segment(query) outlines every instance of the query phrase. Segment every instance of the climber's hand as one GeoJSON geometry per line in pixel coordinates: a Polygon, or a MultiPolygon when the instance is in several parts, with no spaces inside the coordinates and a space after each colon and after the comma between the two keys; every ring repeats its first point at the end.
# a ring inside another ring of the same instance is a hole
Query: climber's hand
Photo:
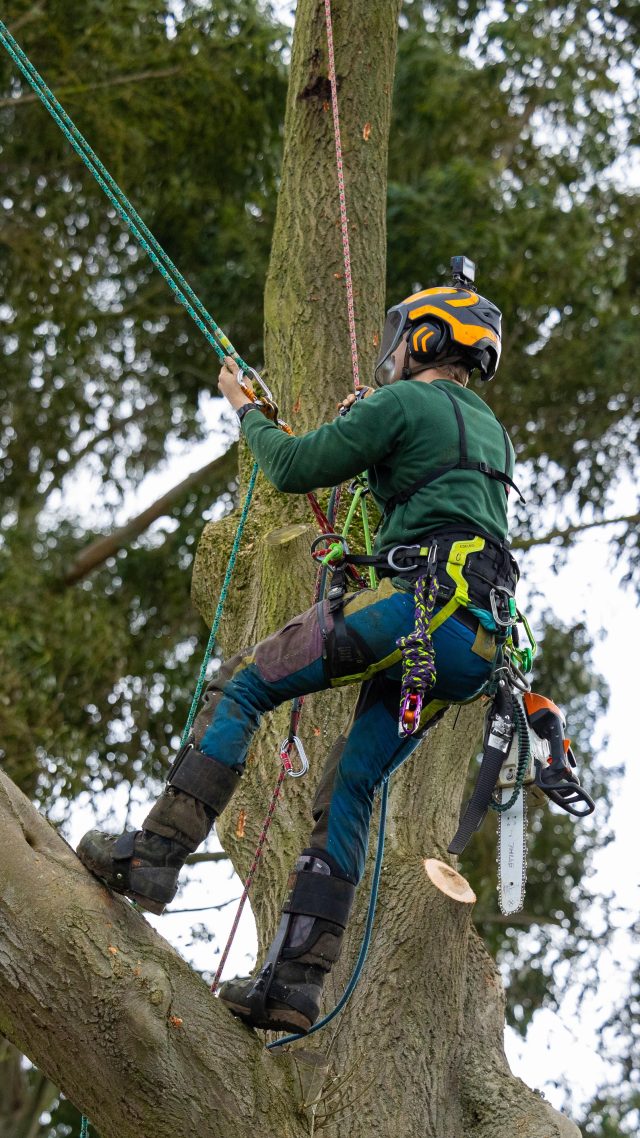
{"type": "Polygon", "coordinates": [[[358,393],[351,393],[346,396],[346,398],[337,404],[339,412],[339,414],[343,416],[347,414],[356,401],[366,397],[372,393],[372,388],[362,386],[358,389],[358,393]]]}
{"type": "Polygon", "coordinates": [[[242,373],[237,364],[231,356],[225,358],[224,363],[219,373],[218,382],[218,388],[220,392],[228,401],[232,407],[236,410],[248,402],[248,398],[247,394],[238,381],[238,376],[242,377],[242,373]]]}

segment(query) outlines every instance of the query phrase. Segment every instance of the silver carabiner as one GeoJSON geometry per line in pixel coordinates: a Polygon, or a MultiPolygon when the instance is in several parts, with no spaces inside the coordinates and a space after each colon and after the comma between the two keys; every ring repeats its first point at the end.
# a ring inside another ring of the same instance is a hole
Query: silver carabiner
{"type": "Polygon", "coordinates": [[[301,739],[295,734],[291,739],[285,738],[281,744],[280,753],[280,757],[288,776],[294,778],[299,778],[305,775],[309,768],[309,763],[301,739]],[[290,750],[292,744],[294,745],[300,760],[301,766],[299,770],[294,770],[290,758],[290,750]]]}
{"type": "Polygon", "coordinates": [[[399,573],[408,572],[417,569],[417,562],[413,565],[398,565],[394,560],[394,555],[400,551],[409,550],[414,550],[419,553],[420,545],[398,545],[391,548],[387,555],[387,560],[389,567],[399,573]]]}
{"type": "Polygon", "coordinates": [[[253,368],[248,367],[245,373],[248,377],[258,384],[266,398],[272,402],[274,402],[274,398],[268,386],[258,373],[253,368]]]}
{"type": "Polygon", "coordinates": [[[492,585],[490,592],[490,603],[492,615],[497,626],[503,628],[511,628],[516,622],[516,618],[509,615],[507,619],[503,619],[498,608],[499,599],[507,598],[507,606],[512,595],[506,587],[492,585]]]}

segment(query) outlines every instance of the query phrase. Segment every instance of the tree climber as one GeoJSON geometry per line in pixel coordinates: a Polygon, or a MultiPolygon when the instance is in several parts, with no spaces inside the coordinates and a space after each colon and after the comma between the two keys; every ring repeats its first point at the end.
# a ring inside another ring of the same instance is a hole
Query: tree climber
{"type": "Polygon", "coordinates": [[[506,432],[485,403],[465,386],[474,368],[485,381],[494,376],[501,352],[501,315],[496,306],[473,291],[472,265],[463,258],[452,286],[422,290],[389,310],[375,370],[377,389],[344,399],[342,416],[298,438],[285,434],[248,402],[237,380],[237,366],[228,358],[219,375],[219,389],[237,412],[246,441],[267,478],[282,492],[299,493],[340,483],[367,470],[370,490],[383,515],[374,547],[380,581],[378,588],[328,597],[261,642],[228,660],[207,688],[190,740],[180,751],[170,771],[167,786],[138,831],[114,837],[91,830],[77,848],[82,861],[110,887],[156,913],[174,898],[183,861],[205,838],[240,781],[251,739],[263,713],[294,697],[352,682],[362,684],[348,731],[338,739],[328,756],[313,806],[314,829],[292,872],[280,926],[258,977],[223,983],[219,997],[251,1026],[280,1030],[307,1031],[319,1014],[323,982],[338,956],[357,885],[363,873],[374,793],[384,777],[402,764],[450,703],[473,698],[490,675],[497,646],[507,637],[509,598],[513,597],[518,573],[507,547],[507,494],[512,482],[514,451],[506,432]],[[431,628],[437,675],[414,734],[399,737],[400,653],[396,643],[414,629],[414,583],[427,564],[437,573],[438,593],[431,628]]]}

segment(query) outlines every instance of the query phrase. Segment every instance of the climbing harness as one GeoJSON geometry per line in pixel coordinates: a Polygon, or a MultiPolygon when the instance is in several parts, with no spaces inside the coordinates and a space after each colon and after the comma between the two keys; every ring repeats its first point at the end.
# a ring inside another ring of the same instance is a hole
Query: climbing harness
{"type": "MultiPolygon", "coordinates": [[[[530,648],[520,648],[514,637],[517,614],[510,580],[502,581],[493,573],[490,590],[470,591],[465,566],[472,575],[481,558],[497,558],[490,536],[459,535],[443,541],[440,535],[429,535],[424,545],[396,546],[383,556],[373,554],[366,502],[367,482],[357,478],[351,487],[353,497],[341,535],[334,531],[340,492],[335,489],[326,515],[313,494],[306,495],[322,532],[311,553],[321,563],[316,585],[316,601],[322,596],[330,575],[329,608],[338,622],[348,578],[359,588],[367,586],[357,567],[366,568],[373,588],[377,571],[387,575],[415,574],[416,628],[398,644],[404,659],[399,734],[412,735],[421,725],[424,698],[435,679],[431,633],[450,616],[468,613],[501,642],[490,682],[495,684],[494,712],[488,738],[489,746],[501,750],[492,740],[502,744],[499,774],[517,738],[518,756],[510,799],[490,802],[506,819],[522,794],[530,767],[531,745],[522,680],[532,663],[533,643],[527,624],[530,648]],[[365,555],[351,554],[346,538],[358,507],[362,512],[365,555]],[[433,615],[438,601],[443,607],[433,615]]],[[[281,419],[272,393],[256,371],[245,363],[143,221],[4,25],[0,20],[0,41],[137,241],[221,360],[230,355],[238,366],[237,380],[248,400],[280,428],[291,434],[291,428],[281,419]]],[[[289,731],[280,748],[281,767],[229,939],[211,987],[215,992],[261,857],[285,777],[300,777],[309,766],[297,731],[304,698],[292,703],[289,731]],[[293,767],[293,751],[301,762],[298,769],[293,767]]],[[[353,378],[357,397],[360,387],[352,276],[337,93],[330,0],[325,0],[326,25],[353,378]]],[[[182,738],[183,746],[187,743],[197,711],[246,521],[258,470],[254,464],[198,680],[182,738]]],[[[460,461],[435,470],[385,503],[385,515],[424,486],[453,469],[475,470],[519,492],[511,476],[508,438],[503,427],[506,455],[505,472],[468,460],[464,422],[454,397],[443,391],[454,407],[460,443],[460,461]]],[[[383,854],[389,784],[383,779],[378,848],[364,939],[353,975],[337,1007],[308,1033],[321,1029],[344,1007],[358,981],[370,941],[383,854]]],[[[540,758],[534,777],[538,786],[564,808],[578,814],[578,803],[594,805],[575,779],[548,780],[540,758]]],[[[288,1036],[270,1047],[285,1045],[302,1036],[288,1036]]],[[[81,1135],[88,1135],[88,1120],[83,1116],[81,1135]]],[[[491,773],[498,762],[493,755],[491,773]]],[[[492,797],[497,775],[488,794],[492,797]]]]}
{"type": "MultiPolygon", "coordinates": [[[[507,545],[486,534],[449,527],[426,536],[423,544],[394,546],[384,553],[352,554],[343,538],[334,541],[326,552],[324,560],[332,574],[332,586],[328,593],[331,614],[339,616],[347,586],[348,566],[373,568],[379,576],[403,578],[415,588],[416,624],[412,633],[398,644],[398,659],[403,658],[403,680],[399,732],[401,736],[412,734],[424,724],[423,699],[435,681],[432,659],[431,635],[453,615],[476,633],[479,627],[500,646],[506,642],[519,615],[515,605],[515,589],[519,573],[507,545]]],[[[352,670],[344,672],[332,672],[332,684],[350,681],[358,677],[352,670]]],[[[352,646],[345,635],[342,649],[346,658],[352,646]]],[[[341,632],[338,622],[335,634],[339,641],[341,632]]]]}
{"type": "MultiPolygon", "coordinates": [[[[314,599],[316,604],[324,594],[328,576],[334,560],[341,559],[339,588],[333,583],[327,594],[330,611],[341,615],[347,575],[359,589],[367,584],[354,568],[347,543],[347,536],[357,509],[361,511],[366,556],[371,556],[372,544],[366,501],[367,480],[358,476],[348,488],[353,496],[341,534],[336,533],[333,527],[340,500],[340,488],[336,487],[331,493],[328,516],[324,515],[314,496],[307,495],[322,532],[312,544],[311,554],[319,564],[314,599]]],[[[358,355],[345,188],[343,168],[330,0],[325,0],[325,17],[339,192],[343,252],[354,387],[358,399],[360,395],[358,355]]],[[[341,999],[331,1013],[309,1030],[309,1034],[324,1026],[341,1011],[355,988],[367,954],[374,917],[383,852],[388,793],[387,778],[383,782],[380,826],[378,848],[365,934],[354,973],[341,999]]],[[[281,772],[254,860],[245,885],[238,912],[212,986],[212,991],[216,992],[226,959],[260,854],[260,850],[275,808],[283,776],[281,772]]],[[[255,999],[265,1005],[273,972],[272,967],[266,975],[264,969],[254,984],[255,999]]],[[[295,715],[299,716],[305,697],[294,700],[289,736],[282,748],[296,740],[293,724],[295,715]]],[[[281,1046],[299,1039],[302,1035],[293,1035],[269,1046],[281,1046]]],[[[370,586],[375,587],[375,572],[369,567],[370,586]]]]}
{"type": "MultiPolygon", "coordinates": [[[[222,361],[230,355],[238,365],[237,380],[248,400],[279,427],[290,434],[292,429],[279,418],[278,408],[268,387],[255,370],[245,363],[178,270],[70,118],[4,24],[0,20],[0,41],[109,200],[116,211],[222,361]]],[[[354,386],[357,394],[360,386],[345,188],[339,122],[330,0],[325,0],[325,7],[340,206],[341,223],[354,386]]],[[[283,781],[286,776],[299,777],[309,766],[296,729],[304,700],[300,698],[293,702],[288,735],[280,749],[281,768],[231,935],[235,930],[263,849],[283,781]],[[301,761],[300,770],[294,770],[290,756],[294,747],[301,761]]],[[[258,470],[255,463],[250,478],[247,492],[192,702],[182,736],[182,746],[187,744],[206,679],[206,674],[217,636],[222,613],[246,521],[258,470]]],[[[356,480],[353,500],[343,531],[348,532],[358,504],[362,505],[366,549],[370,553],[371,543],[365,502],[366,482],[356,480]]],[[[315,495],[309,493],[308,500],[325,539],[334,537],[332,523],[321,508],[315,495]]],[[[215,989],[228,953],[228,945],[214,981],[215,989]]],[[[354,582],[361,588],[366,584],[359,574],[352,572],[354,582]]],[[[316,592],[322,584],[322,573],[318,573],[316,592]]],[[[371,584],[375,582],[374,570],[369,569],[371,584]]],[[[89,1124],[83,1117],[83,1133],[89,1124]]],[[[337,510],[338,492],[334,496],[334,505],[337,510]]]]}

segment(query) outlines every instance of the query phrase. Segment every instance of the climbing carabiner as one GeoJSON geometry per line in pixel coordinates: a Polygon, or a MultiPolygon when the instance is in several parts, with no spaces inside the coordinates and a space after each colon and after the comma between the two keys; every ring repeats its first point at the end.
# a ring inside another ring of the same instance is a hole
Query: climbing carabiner
{"type": "Polygon", "coordinates": [[[349,555],[349,549],[346,539],[341,535],[333,532],[321,533],[312,543],[310,551],[313,559],[328,567],[332,572],[335,567],[333,562],[342,563],[349,555]]]}
{"type": "Polygon", "coordinates": [[[246,367],[245,372],[249,379],[257,384],[268,401],[273,404],[275,403],[274,398],[268,386],[258,373],[252,367],[246,367]]]}
{"type": "Polygon", "coordinates": [[[398,731],[399,737],[407,737],[415,733],[419,726],[423,700],[422,694],[418,692],[410,692],[406,694],[401,706],[399,720],[398,731]]]}
{"type": "Polygon", "coordinates": [[[296,735],[283,740],[280,750],[280,758],[283,766],[288,776],[294,778],[299,778],[305,775],[309,768],[309,764],[301,739],[296,735]],[[299,770],[294,770],[291,761],[291,754],[292,746],[295,746],[301,765],[299,770]]]}

